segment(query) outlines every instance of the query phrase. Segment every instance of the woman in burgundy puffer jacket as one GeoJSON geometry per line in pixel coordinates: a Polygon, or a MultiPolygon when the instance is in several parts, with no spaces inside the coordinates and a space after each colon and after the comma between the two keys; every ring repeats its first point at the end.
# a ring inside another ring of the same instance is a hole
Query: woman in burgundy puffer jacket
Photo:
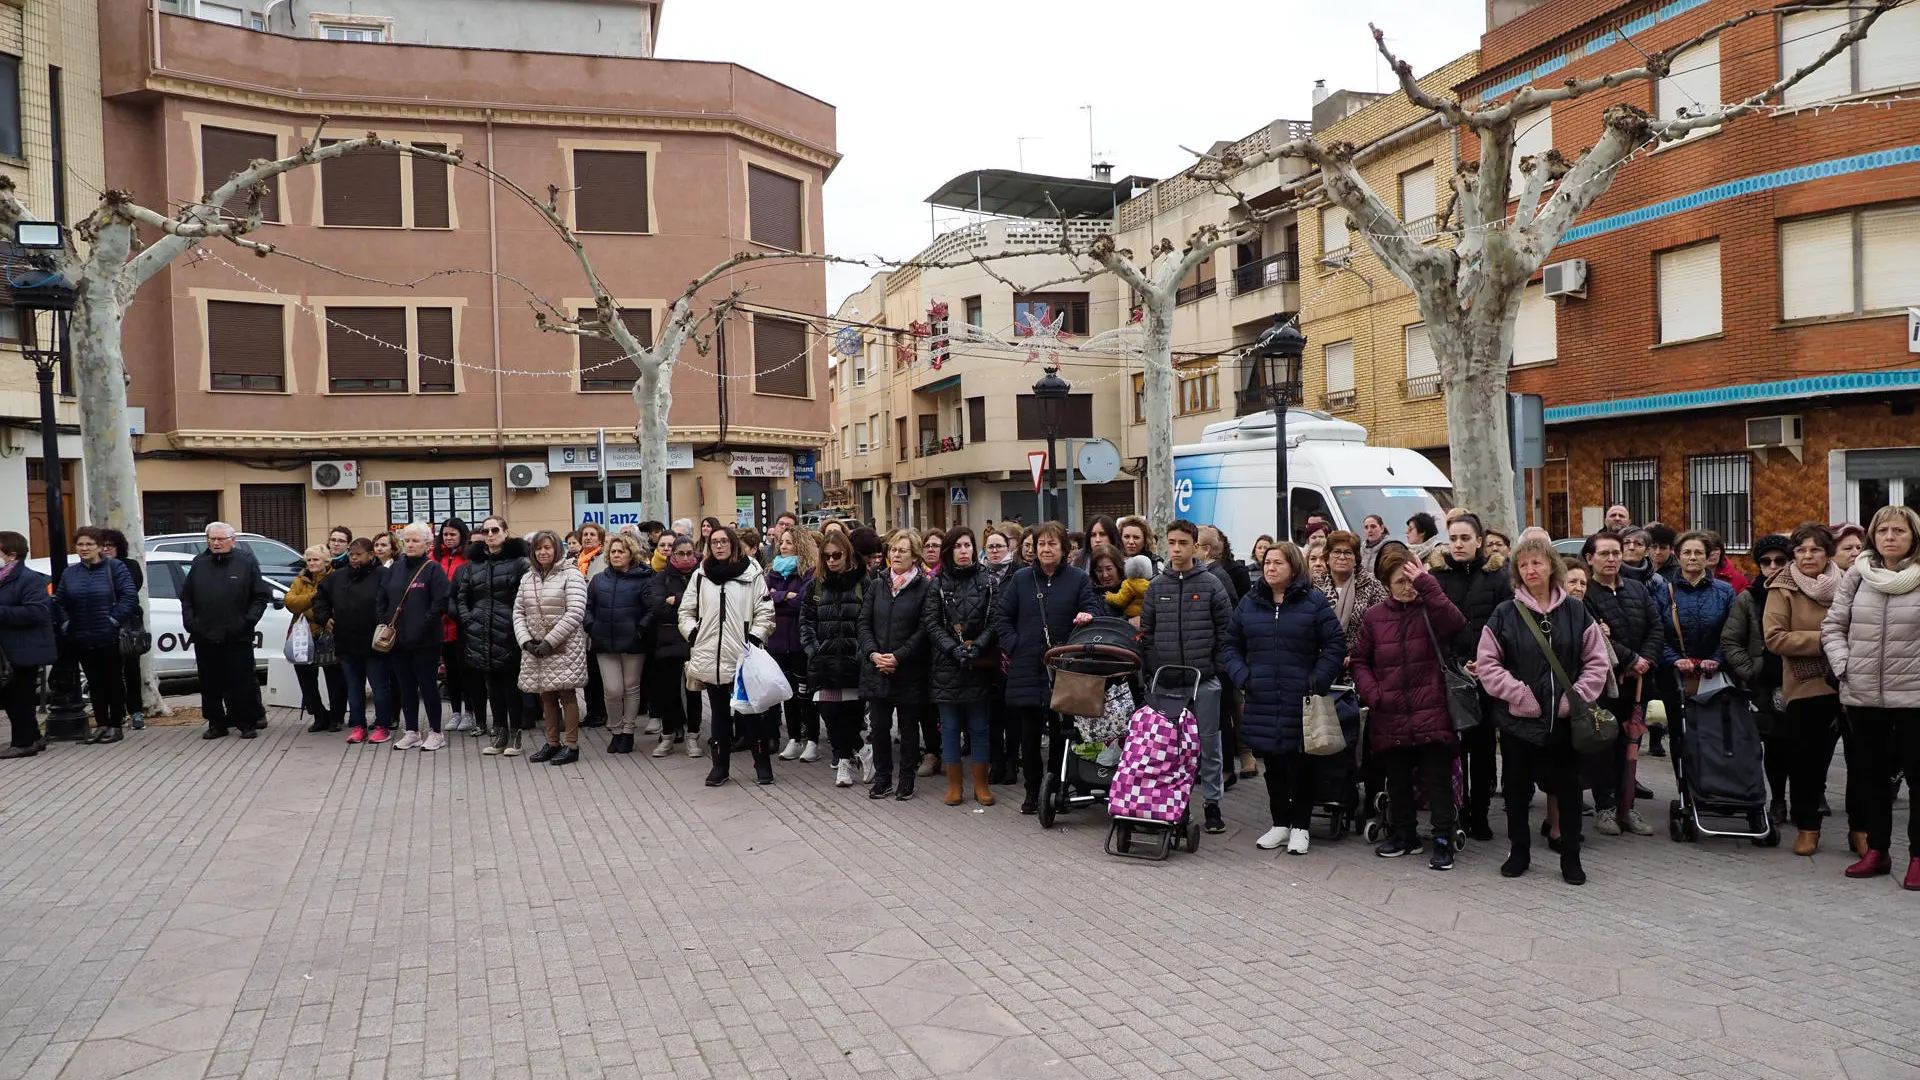
{"type": "Polygon", "coordinates": [[[1456,819],[1452,774],[1457,742],[1448,710],[1442,653],[1436,648],[1467,624],[1428,569],[1403,548],[1390,548],[1379,557],[1380,578],[1389,584],[1389,599],[1367,610],[1351,650],[1351,669],[1359,696],[1369,708],[1368,751],[1381,756],[1387,784],[1389,837],[1375,852],[1390,859],[1420,850],[1412,795],[1412,773],[1417,766],[1425,783],[1434,836],[1433,869],[1451,869],[1456,819]]]}

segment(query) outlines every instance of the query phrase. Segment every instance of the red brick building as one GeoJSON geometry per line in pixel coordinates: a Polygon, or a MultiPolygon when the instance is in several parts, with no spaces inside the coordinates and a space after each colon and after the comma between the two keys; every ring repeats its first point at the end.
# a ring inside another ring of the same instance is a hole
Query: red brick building
{"type": "MultiPolygon", "coordinates": [[[[1758,533],[1789,530],[1801,520],[1862,520],[1887,502],[1920,503],[1920,341],[1910,341],[1908,307],[1920,308],[1920,101],[1920,9],[1920,2],[1887,13],[1868,36],[1787,95],[1786,107],[1740,119],[1631,158],[1549,261],[1586,260],[1586,296],[1559,300],[1557,363],[1515,372],[1512,389],[1545,396],[1550,466],[1530,517],[1563,536],[1595,527],[1602,507],[1624,501],[1636,518],[1720,530],[1737,551],[1758,533]]],[[[1461,86],[1462,96],[1496,102],[1524,85],[1547,86],[1637,65],[1642,54],[1681,43],[1750,6],[1735,0],[1491,0],[1479,75],[1461,86]]],[[[1842,4],[1827,10],[1753,19],[1678,58],[1670,78],[1564,102],[1522,124],[1521,152],[1557,147],[1570,156],[1597,140],[1605,108],[1623,100],[1657,115],[1741,100],[1819,55],[1858,14],[1842,4]]]]}

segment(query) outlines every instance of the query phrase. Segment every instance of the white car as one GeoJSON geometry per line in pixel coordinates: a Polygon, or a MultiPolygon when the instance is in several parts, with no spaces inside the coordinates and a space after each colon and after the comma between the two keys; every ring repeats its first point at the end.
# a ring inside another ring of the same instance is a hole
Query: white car
{"type": "MultiPolygon", "coordinates": [[[[179,595],[194,556],[178,552],[150,551],[145,562],[150,615],[147,626],[153,637],[153,661],[156,677],[164,682],[195,678],[195,659],[191,637],[184,631],[179,595]]],[[[256,670],[264,675],[271,661],[280,661],[291,618],[283,605],[287,588],[270,578],[266,578],[273,600],[255,631],[254,644],[256,670]]],[[[51,573],[47,558],[30,559],[28,565],[42,574],[51,573]]],[[[79,556],[68,556],[70,566],[79,556]]]]}

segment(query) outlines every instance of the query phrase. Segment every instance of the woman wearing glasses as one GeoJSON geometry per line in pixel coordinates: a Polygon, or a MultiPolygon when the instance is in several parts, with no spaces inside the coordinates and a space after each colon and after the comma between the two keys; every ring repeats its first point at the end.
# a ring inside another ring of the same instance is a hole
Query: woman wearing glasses
{"type": "Polygon", "coordinates": [[[1326,596],[1333,606],[1349,643],[1356,641],[1367,610],[1387,599],[1387,589],[1361,563],[1359,537],[1342,529],[1327,534],[1325,541],[1326,573],[1313,576],[1312,586],[1326,596]]]}
{"type": "Polygon", "coordinates": [[[476,677],[469,703],[473,711],[477,730],[488,731],[488,705],[492,710],[491,743],[481,751],[487,755],[519,756],[522,748],[523,730],[529,725],[518,684],[522,654],[513,631],[513,609],[521,580],[529,566],[525,543],[511,534],[503,517],[486,517],[478,531],[479,538],[467,546],[465,564],[458,569],[453,588],[453,615],[459,627],[465,665],[476,677]]]}
{"type": "MultiPolygon", "coordinates": [[[[852,787],[856,756],[860,754],[860,732],[863,714],[859,691],[860,667],[857,639],[867,583],[865,569],[855,560],[853,546],[844,530],[824,533],[820,543],[820,566],[804,593],[799,624],[800,639],[808,661],[807,678],[819,716],[826,728],[835,767],[835,787],[852,787]]],[[[860,783],[872,781],[871,757],[862,757],[864,768],[860,783]]]]}

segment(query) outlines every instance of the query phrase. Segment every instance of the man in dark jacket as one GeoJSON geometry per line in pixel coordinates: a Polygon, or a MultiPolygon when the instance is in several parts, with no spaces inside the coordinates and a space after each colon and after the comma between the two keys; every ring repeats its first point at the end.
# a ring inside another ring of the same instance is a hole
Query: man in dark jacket
{"type": "Polygon", "coordinates": [[[1227,647],[1229,621],[1233,607],[1228,586],[1221,578],[1193,561],[1199,530],[1192,522],[1177,519],[1166,529],[1167,568],[1150,582],[1142,607],[1140,627],[1147,651],[1147,666],[1150,671],[1169,664],[1194,668],[1200,673],[1194,706],[1201,747],[1200,789],[1204,801],[1205,827],[1210,834],[1226,831],[1218,804],[1224,795],[1223,752],[1220,736],[1221,684],[1218,674],[1227,647]]]}
{"type": "Polygon", "coordinates": [[[236,530],[228,523],[216,521],[206,527],[207,548],[195,556],[180,592],[183,629],[192,640],[206,726],[203,739],[224,738],[230,726],[238,729],[242,738],[253,738],[265,715],[255,669],[253,636],[272,596],[254,556],[236,546],[236,530]]]}

